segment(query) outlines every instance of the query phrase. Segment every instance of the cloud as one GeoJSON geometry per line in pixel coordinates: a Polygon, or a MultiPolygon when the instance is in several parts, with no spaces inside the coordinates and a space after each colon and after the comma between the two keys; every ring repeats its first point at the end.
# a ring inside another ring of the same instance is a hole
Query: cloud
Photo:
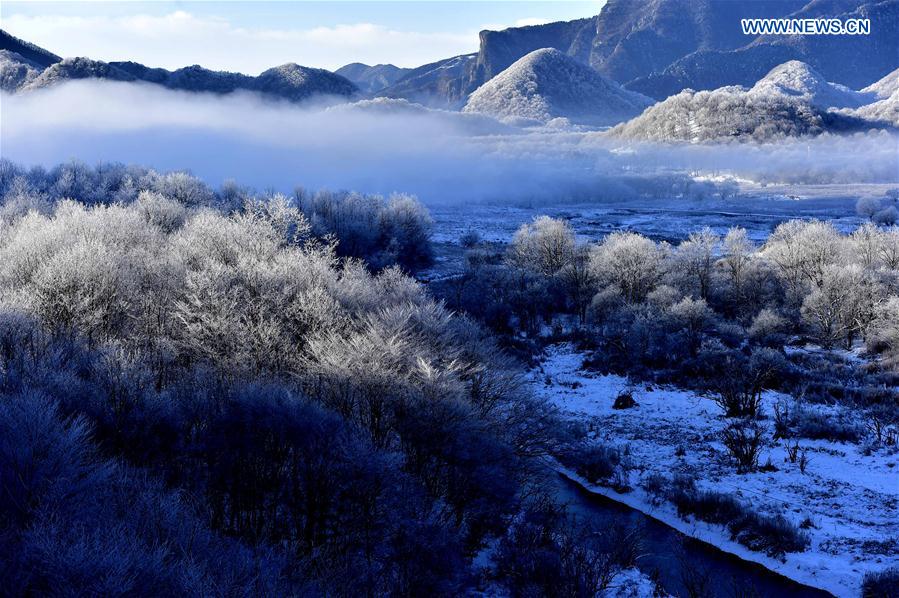
{"type": "Polygon", "coordinates": [[[86,56],[102,60],[132,60],[149,65],[173,69],[198,63],[208,68],[256,74],[269,67],[288,62],[333,69],[350,62],[389,63],[411,67],[455,55],[476,51],[478,43],[477,31],[461,32],[422,32],[398,30],[372,23],[357,23],[307,29],[242,28],[222,18],[197,16],[185,11],[175,11],[166,15],[92,16],[88,17],[55,15],[31,16],[16,14],[3,17],[4,28],[11,33],[63,56],[86,56]]]}
{"type": "Polygon", "coordinates": [[[290,191],[294,187],[346,189],[377,193],[412,192],[429,204],[497,200],[521,203],[563,203],[572,199],[596,201],[634,197],[638,193],[664,199],[675,197],[696,174],[731,175],[750,180],[825,183],[896,183],[895,156],[896,137],[885,133],[784,141],[775,144],[667,145],[626,142],[571,128],[516,129],[484,116],[429,110],[394,99],[327,107],[270,101],[248,92],[221,96],[174,91],[148,84],[76,81],[40,91],[0,97],[0,144],[3,156],[21,164],[50,166],[74,158],[90,163],[113,161],[146,165],[161,170],[189,169],[214,186],[230,178],[257,188],[290,191]]]}

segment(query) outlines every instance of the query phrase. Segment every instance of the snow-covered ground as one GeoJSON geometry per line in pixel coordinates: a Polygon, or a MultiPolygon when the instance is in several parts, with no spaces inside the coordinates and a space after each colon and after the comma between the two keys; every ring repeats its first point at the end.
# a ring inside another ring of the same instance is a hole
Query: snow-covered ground
{"type": "MultiPolygon", "coordinates": [[[[763,465],[769,458],[778,471],[738,474],[717,436],[726,423],[718,406],[709,398],[675,388],[629,384],[624,377],[595,374],[581,370],[583,355],[567,344],[549,347],[545,360],[530,374],[534,390],[559,408],[563,414],[586,423],[593,438],[610,446],[628,447],[632,491],[625,494],[590,484],[571,472],[566,472],[591,490],[627,504],[683,532],[805,584],[826,590],[838,596],[857,596],[864,573],[899,565],[899,453],[878,448],[867,454],[862,445],[799,439],[799,443],[811,458],[804,474],[787,457],[785,441],[771,441],[772,421],[766,420],[768,444],[760,457],[763,465]],[[654,506],[650,495],[641,488],[641,481],[651,474],[688,474],[698,477],[697,487],[731,493],[761,513],[782,515],[797,524],[809,518],[811,545],[805,553],[788,553],[783,561],[750,550],[732,540],[724,527],[680,518],[669,502],[654,506]],[[638,407],[616,411],[611,405],[618,393],[626,388],[633,391],[638,407]]],[[[770,392],[764,398],[763,412],[770,416],[774,401],[786,398],[770,392]]]]}

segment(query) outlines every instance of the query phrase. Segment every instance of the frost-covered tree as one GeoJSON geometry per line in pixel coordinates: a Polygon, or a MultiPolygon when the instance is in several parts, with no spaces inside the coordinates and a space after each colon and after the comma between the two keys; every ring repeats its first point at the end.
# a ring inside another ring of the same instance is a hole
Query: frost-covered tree
{"type": "Polygon", "coordinates": [[[573,261],[576,248],[576,240],[574,232],[569,223],[563,220],[542,216],[522,226],[517,230],[512,240],[508,256],[510,260],[516,267],[537,272],[545,276],[552,276],[573,261]]]}
{"type": "Polygon", "coordinates": [[[638,234],[626,232],[617,232],[611,234],[599,244],[590,249],[590,269],[597,280],[604,285],[613,285],[619,288],[627,301],[636,302],[642,301],[646,296],[659,282],[664,272],[665,248],[638,234]]]}
{"type": "Polygon", "coordinates": [[[720,239],[712,230],[707,227],[700,231],[691,233],[676,249],[674,256],[677,263],[675,267],[677,271],[686,276],[689,283],[697,292],[699,298],[704,300],[708,298],[711,290],[713,269],[720,239]]]}
{"type": "Polygon", "coordinates": [[[823,283],[825,270],[830,266],[841,263],[845,250],[845,241],[831,223],[826,222],[791,220],[778,226],[766,242],[762,252],[763,256],[775,264],[777,271],[794,300],[801,298],[808,287],[820,287],[823,283]]]}

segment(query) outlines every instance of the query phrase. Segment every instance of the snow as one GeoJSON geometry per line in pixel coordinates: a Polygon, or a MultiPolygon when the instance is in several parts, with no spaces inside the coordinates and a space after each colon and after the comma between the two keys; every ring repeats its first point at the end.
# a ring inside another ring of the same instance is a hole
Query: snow
{"type": "Polygon", "coordinates": [[[601,595],[602,598],[652,598],[657,597],[655,585],[647,575],[636,568],[631,568],[622,571],[614,577],[610,585],[601,595]]]}
{"type": "MultiPolygon", "coordinates": [[[[568,475],[594,491],[629,505],[681,531],[748,560],[754,561],[801,583],[824,589],[838,596],[857,596],[864,573],[899,565],[899,552],[889,543],[899,539],[899,454],[878,448],[867,454],[865,448],[856,444],[800,439],[798,444],[809,453],[810,462],[804,475],[797,464],[788,463],[784,441],[768,442],[760,461],[764,464],[768,458],[778,471],[738,474],[716,437],[726,422],[712,399],[682,389],[629,384],[627,379],[613,375],[598,375],[580,370],[583,356],[570,345],[551,346],[544,362],[532,372],[532,387],[568,417],[584,421],[598,440],[611,445],[628,446],[632,467],[630,483],[634,490],[626,494],[591,484],[569,471],[568,475]],[[753,552],[733,541],[722,526],[680,519],[671,503],[653,506],[649,496],[640,486],[641,479],[652,474],[690,474],[698,477],[697,487],[734,494],[758,512],[782,515],[797,524],[809,517],[811,546],[805,553],[788,553],[783,561],[753,552]],[[614,410],[610,407],[618,392],[631,386],[638,406],[632,409],[614,410]],[[680,445],[687,449],[683,457],[675,454],[680,445]]],[[[787,398],[770,392],[764,397],[763,412],[771,415],[773,402],[787,398]]],[[[771,432],[771,421],[762,421],[771,432]]]]}
{"type": "Polygon", "coordinates": [[[895,127],[899,127],[899,90],[896,90],[888,97],[879,101],[869,104],[848,113],[870,121],[877,121],[891,124],[895,127]]]}
{"type": "Polygon", "coordinates": [[[899,90],[899,67],[879,80],[861,90],[864,93],[873,93],[878,99],[884,99],[889,97],[899,90]]]}
{"type": "Polygon", "coordinates": [[[749,89],[738,86],[728,86],[709,91],[684,90],[649,108],[641,115],[612,129],[610,135],[621,138],[698,143],[703,141],[731,139],[763,141],[785,137],[815,136],[828,132],[840,133],[898,126],[895,104],[892,98],[883,99],[875,109],[865,105],[876,101],[880,94],[891,88],[891,81],[879,82],[866,91],[858,92],[841,85],[829,82],[819,73],[803,62],[791,60],[776,67],[749,89]]]}
{"type": "Polygon", "coordinates": [[[819,108],[855,108],[875,100],[874,94],[860,93],[842,85],[828,82],[821,74],[804,62],[792,60],[775,67],[763,78],[756,83],[748,93],[768,97],[776,95],[801,99],[819,108]]]}
{"type": "Polygon", "coordinates": [[[545,123],[557,118],[565,118],[576,124],[608,125],[617,123],[637,115],[653,102],[649,98],[627,90],[585,65],[555,49],[545,48],[527,54],[471,94],[463,111],[485,113],[500,117],[529,119],[545,123]]]}

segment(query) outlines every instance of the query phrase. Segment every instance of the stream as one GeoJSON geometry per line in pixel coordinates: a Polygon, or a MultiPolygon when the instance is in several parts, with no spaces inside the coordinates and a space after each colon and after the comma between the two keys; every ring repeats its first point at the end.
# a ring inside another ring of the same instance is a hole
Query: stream
{"type": "Polygon", "coordinates": [[[827,592],[800,584],[769,570],[758,564],[743,560],[703,542],[697,541],[638,511],[608,498],[588,491],[575,482],[559,474],[555,491],[557,498],[568,505],[569,512],[580,520],[598,529],[610,527],[615,522],[639,527],[642,531],[640,556],[637,563],[638,568],[658,581],[669,594],[680,597],[698,595],[718,598],[749,597],[818,598],[832,596],[827,592]]]}

